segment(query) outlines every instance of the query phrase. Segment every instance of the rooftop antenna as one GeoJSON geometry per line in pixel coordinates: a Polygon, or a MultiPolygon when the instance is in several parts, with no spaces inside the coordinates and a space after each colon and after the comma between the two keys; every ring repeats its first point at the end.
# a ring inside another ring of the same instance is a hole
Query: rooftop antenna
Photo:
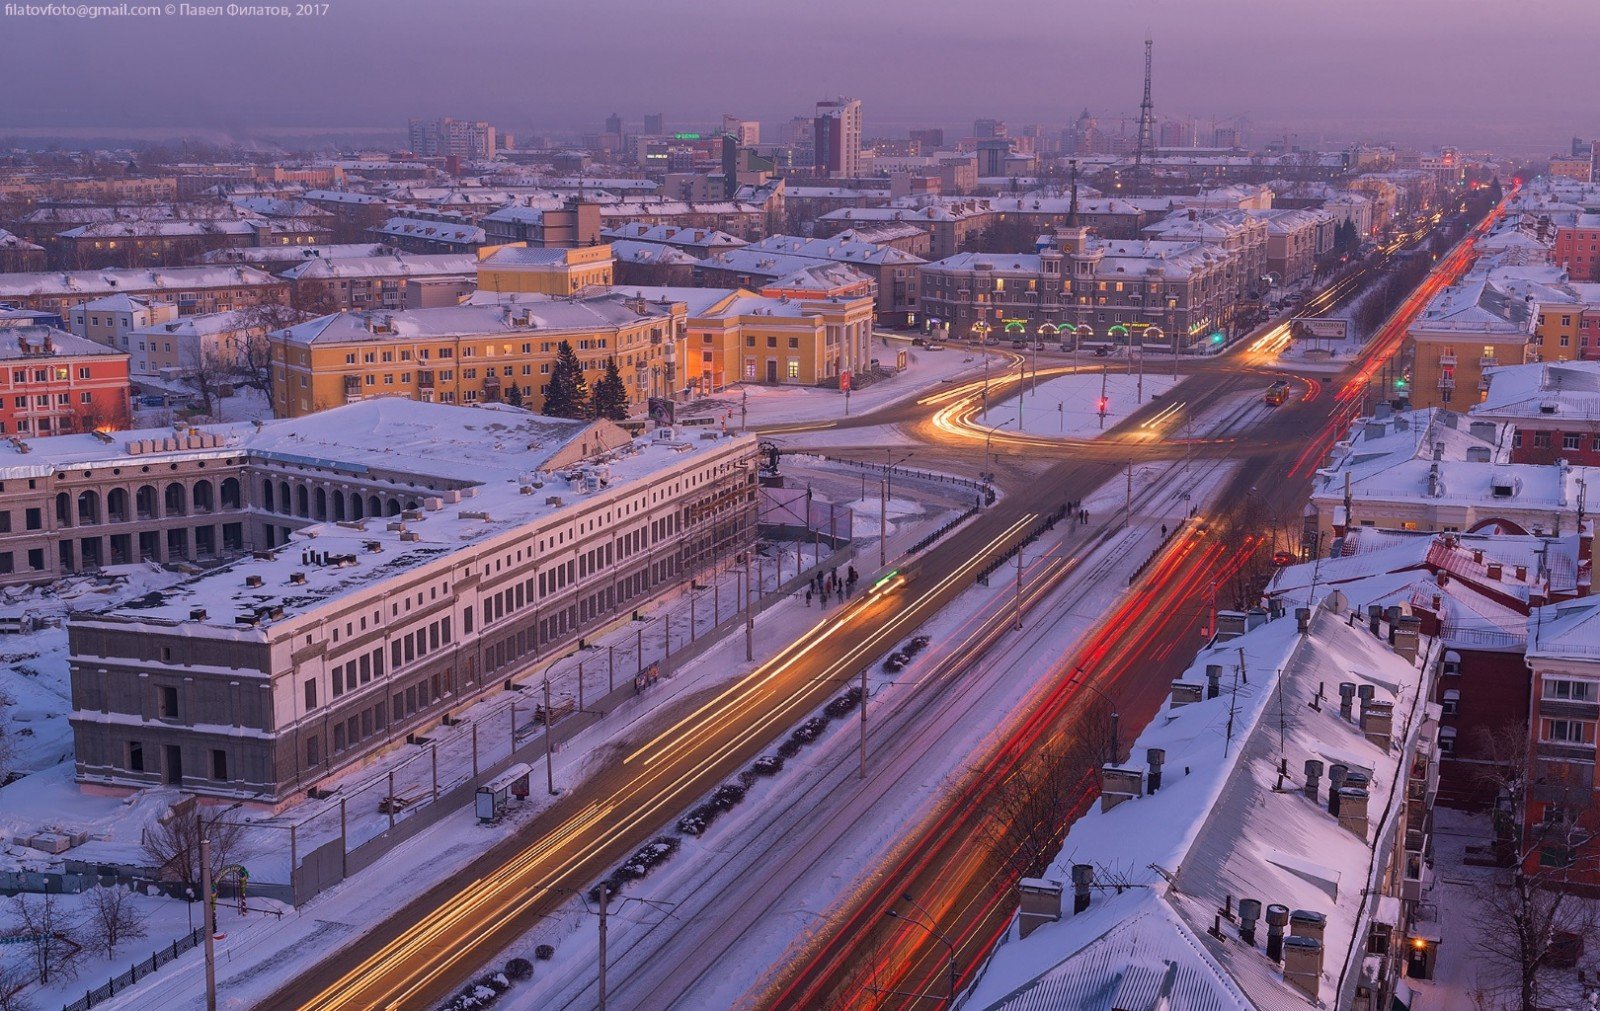
{"type": "Polygon", "coordinates": [[[1140,191],[1145,181],[1145,161],[1154,157],[1154,137],[1152,87],[1152,53],[1153,41],[1148,32],[1144,44],[1144,66],[1143,95],[1140,107],[1137,144],[1135,155],[1134,180],[1136,191],[1140,191]]]}

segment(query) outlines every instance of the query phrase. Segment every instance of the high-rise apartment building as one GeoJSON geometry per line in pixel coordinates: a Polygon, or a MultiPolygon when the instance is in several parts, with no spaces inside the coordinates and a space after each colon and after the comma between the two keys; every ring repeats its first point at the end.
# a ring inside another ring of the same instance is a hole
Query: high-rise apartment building
{"type": "Polygon", "coordinates": [[[756,120],[749,120],[726,114],[722,117],[721,132],[725,135],[735,136],[737,145],[744,147],[751,147],[760,143],[760,123],[756,120]]]}
{"type": "Polygon", "coordinates": [[[836,178],[852,178],[860,175],[861,161],[862,110],[860,100],[841,98],[818,102],[814,119],[814,164],[818,174],[836,178]]]}
{"type": "Polygon", "coordinates": [[[497,132],[495,127],[485,121],[466,121],[446,117],[435,120],[412,119],[408,121],[410,149],[416,154],[425,157],[444,157],[453,156],[464,159],[483,160],[493,158],[497,149],[497,132]]]}
{"type": "Polygon", "coordinates": [[[911,143],[917,147],[919,154],[926,155],[938,150],[944,146],[944,132],[942,128],[912,129],[909,134],[911,143]]]}
{"type": "Polygon", "coordinates": [[[653,136],[664,134],[664,114],[658,113],[645,115],[644,118],[643,134],[653,136]]]}

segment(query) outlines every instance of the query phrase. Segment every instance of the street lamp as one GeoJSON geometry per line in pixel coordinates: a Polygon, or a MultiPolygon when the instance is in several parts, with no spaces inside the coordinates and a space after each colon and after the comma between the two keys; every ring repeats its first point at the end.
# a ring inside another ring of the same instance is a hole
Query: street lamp
{"type": "Polygon", "coordinates": [[[1092,691],[1111,707],[1110,720],[1111,742],[1111,763],[1117,762],[1120,754],[1119,739],[1119,715],[1116,704],[1108,695],[1087,680],[1085,668],[1081,665],[1075,670],[1073,679],[1069,680],[1069,685],[1080,685],[1092,691]]]}
{"type": "Polygon", "coordinates": [[[932,923],[924,923],[921,919],[900,914],[892,908],[886,911],[886,916],[915,925],[939,941],[946,947],[948,955],[948,982],[949,990],[946,1002],[954,1006],[957,990],[956,948],[946,934],[936,928],[937,920],[908,892],[904,892],[901,898],[912,906],[932,923]]]}
{"type": "Polygon", "coordinates": [[[880,484],[881,493],[880,510],[880,568],[886,567],[887,521],[887,504],[890,496],[893,467],[911,458],[915,453],[908,453],[897,461],[892,459],[892,450],[886,452],[886,465],[884,473],[884,479],[880,484]]]}
{"type": "Polygon", "coordinates": [[[987,435],[985,441],[985,449],[984,480],[988,480],[991,453],[992,441],[994,434],[1000,429],[1005,427],[1012,422],[1008,420],[993,426],[979,426],[987,428],[987,435]]]}
{"type": "Polygon", "coordinates": [[[984,363],[983,404],[983,420],[987,422],[987,411],[989,403],[989,357],[986,350],[988,334],[992,331],[992,325],[981,319],[972,323],[971,330],[980,344],[980,353],[983,357],[984,363]]]}

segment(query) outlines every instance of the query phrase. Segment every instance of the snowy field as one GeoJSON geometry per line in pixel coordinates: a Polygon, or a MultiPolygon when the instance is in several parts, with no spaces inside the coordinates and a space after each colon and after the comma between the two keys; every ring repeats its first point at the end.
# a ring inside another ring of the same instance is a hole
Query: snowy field
{"type": "Polygon", "coordinates": [[[1126,372],[1082,373],[1060,376],[1040,383],[1037,389],[1001,403],[992,403],[986,418],[982,412],[974,416],[973,423],[978,426],[1048,437],[1092,438],[1112,428],[1155,398],[1169,391],[1186,377],[1176,378],[1146,370],[1143,376],[1126,372]],[[1103,424],[1098,407],[1102,393],[1106,397],[1107,408],[1103,424]]]}

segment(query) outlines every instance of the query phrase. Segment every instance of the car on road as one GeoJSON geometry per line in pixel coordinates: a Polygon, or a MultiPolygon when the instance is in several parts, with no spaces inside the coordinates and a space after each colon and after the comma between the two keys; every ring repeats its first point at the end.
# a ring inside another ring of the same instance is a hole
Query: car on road
{"type": "Polygon", "coordinates": [[[1285,567],[1295,563],[1296,559],[1293,553],[1285,550],[1275,551],[1272,557],[1272,562],[1274,566],[1281,567],[1285,567]]]}

